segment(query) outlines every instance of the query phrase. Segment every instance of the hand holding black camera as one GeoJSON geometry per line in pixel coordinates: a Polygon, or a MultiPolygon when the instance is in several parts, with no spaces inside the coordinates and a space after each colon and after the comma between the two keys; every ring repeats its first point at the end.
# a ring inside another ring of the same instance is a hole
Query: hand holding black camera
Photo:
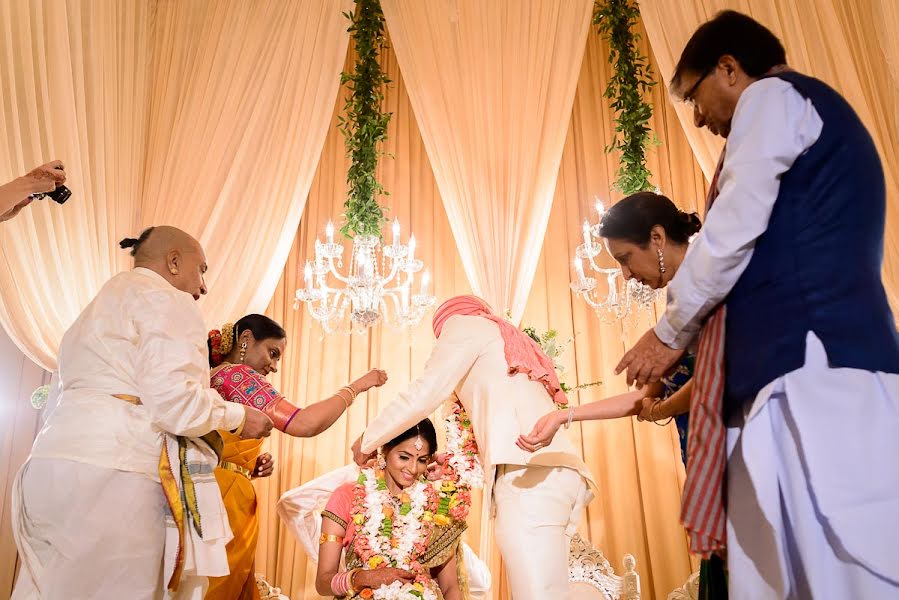
{"type": "Polygon", "coordinates": [[[35,199],[41,199],[46,196],[59,204],[63,204],[71,195],[71,191],[62,184],[66,181],[66,176],[62,162],[57,160],[40,166],[32,170],[25,177],[34,185],[34,190],[31,195],[35,199]]]}
{"type": "Polygon", "coordinates": [[[57,203],[62,204],[71,196],[71,191],[62,184],[66,181],[66,174],[62,162],[57,160],[47,163],[36,168],[24,175],[0,187],[0,222],[12,219],[24,208],[34,200],[49,197],[57,203]]]}

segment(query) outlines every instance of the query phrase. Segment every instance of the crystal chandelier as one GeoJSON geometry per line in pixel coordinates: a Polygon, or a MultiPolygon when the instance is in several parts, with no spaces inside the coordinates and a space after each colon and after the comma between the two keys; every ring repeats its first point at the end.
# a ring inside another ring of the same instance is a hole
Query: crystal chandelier
{"type": "Polygon", "coordinates": [[[608,268],[599,266],[595,259],[601,254],[603,246],[599,234],[604,208],[602,202],[597,199],[596,206],[598,217],[597,224],[591,225],[586,219],[582,225],[583,243],[578,246],[575,253],[574,266],[578,279],[570,284],[572,291],[581,296],[594,311],[603,323],[609,324],[623,320],[640,310],[650,312],[654,304],[662,295],[661,290],[655,290],[633,279],[624,280],[621,269],[617,267],[608,268]],[[589,266],[597,276],[585,276],[583,260],[587,260],[589,266]],[[597,279],[604,280],[605,284],[601,286],[597,279]]]}
{"type": "Polygon", "coordinates": [[[435,296],[429,294],[430,272],[425,269],[421,276],[417,293],[413,293],[415,274],[423,270],[423,262],[415,258],[416,240],[412,234],[406,244],[400,243],[400,222],[395,220],[392,226],[392,243],[386,246],[378,236],[358,236],[353,237],[347,274],[342,276],[344,246],[334,241],[334,227],[331,221],[327,223],[325,244],[316,238],[314,262],[307,261],[304,270],[304,287],[296,291],[294,309],[303,301],[326,333],[355,331],[360,334],[383,320],[395,328],[410,328],[418,324],[431,306],[436,302],[435,296]]]}

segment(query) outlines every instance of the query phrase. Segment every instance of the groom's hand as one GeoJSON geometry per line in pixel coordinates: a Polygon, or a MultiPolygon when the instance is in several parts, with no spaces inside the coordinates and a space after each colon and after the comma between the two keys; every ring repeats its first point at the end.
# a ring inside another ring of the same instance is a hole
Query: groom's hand
{"type": "Polygon", "coordinates": [[[627,369],[627,382],[629,386],[636,382],[638,389],[648,383],[659,381],[660,377],[669,370],[684,353],[684,349],[673,349],[663,344],[656,335],[654,329],[646,332],[632,349],[625,354],[615,369],[615,375],[627,369]]]}
{"type": "Polygon", "coordinates": [[[366,466],[368,462],[372,459],[375,453],[364,454],[361,450],[362,435],[354,443],[351,447],[354,462],[361,467],[366,466]]]}

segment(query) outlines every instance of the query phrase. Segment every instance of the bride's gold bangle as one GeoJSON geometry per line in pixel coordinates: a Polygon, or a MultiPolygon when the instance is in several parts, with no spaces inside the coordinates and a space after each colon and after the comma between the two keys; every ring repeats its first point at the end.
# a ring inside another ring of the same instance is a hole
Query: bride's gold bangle
{"type": "Polygon", "coordinates": [[[355,596],[359,592],[355,587],[355,583],[354,581],[356,574],[361,570],[358,568],[351,570],[347,580],[348,591],[346,597],[351,598],[355,596]]]}

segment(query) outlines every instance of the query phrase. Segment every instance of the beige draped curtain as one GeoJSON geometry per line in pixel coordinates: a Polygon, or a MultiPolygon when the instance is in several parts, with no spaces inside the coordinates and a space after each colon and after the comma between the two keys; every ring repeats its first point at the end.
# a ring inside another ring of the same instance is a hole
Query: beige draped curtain
{"type": "MultiPolygon", "coordinates": [[[[854,108],[871,133],[880,153],[886,176],[888,202],[883,274],[885,286],[895,315],[899,315],[899,175],[899,44],[896,40],[896,32],[899,28],[899,5],[893,0],[772,0],[763,3],[746,0],[687,0],[676,2],[665,0],[639,0],[639,7],[662,75],[666,81],[670,78],[684,45],[697,27],[723,9],[733,9],[750,15],[772,30],[782,41],[786,49],[788,63],[799,71],[823,80],[840,92],[854,108]]],[[[678,113],[697,158],[708,176],[714,169],[722,141],[704,130],[697,130],[692,123],[692,113],[681,105],[678,113]]]]}
{"type": "Polygon", "coordinates": [[[0,63],[0,177],[4,182],[52,158],[64,159],[73,196],[62,208],[46,200],[24,211],[16,220],[0,225],[0,322],[19,347],[40,366],[53,371],[61,335],[108,278],[131,265],[129,255],[117,248],[118,240],[154,223],[178,225],[202,240],[211,266],[207,279],[210,292],[201,305],[211,323],[237,313],[264,310],[282,270],[318,160],[337,92],[349,36],[341,11],[352,7],[352,0],[312,0],[300,3],[188,2],[119,2],[112,0],[53,2],[0,1],[4,55],[0,63]]]}
{"type": "Polygon", "coordinates": [[[0,323],[27,356],[45,369],[55,370],[58,343],[66,329],[108,278],[128,266],[128,257],[115,248],[115,241],[131,232],[137,208],[146,140],[147,70],[150,59],[149,3],[108,0],[79,2],[0,0],[0,45],[0,180],[5,182],[42,163],[58,158],[64,161],[73,195],[63,207],[48,200],[34,203],[13,220],[0,224],[0,323]]]}
{"type": "Polygon", "coordinates": [[[236,2],[229,0],[206,0],[202,2],[160,1],[155,22],[146,168],[143,177],[140,227],[163,223],[178,226],[196,235],[205,248],[210,267],[206,278],[210,293],[200,304],[209,321],[216,324],[233,315],[264,310],[281,274],[316,168],[339,85],[339,76],[348,43],[347,23],[341,13],[352,8],[351,0],[309,0],[302,2],[236,2]]]}
{"type": "Polygon", "coordinates": [[[513,321],[519,320],[529,292],[552,201],[554,186],[593,4],[592,0],[496,0],[488,3],[478,0],[383,0],[383,8],[400,66],[408,85],[410,98],[463,262],[475,293],[484,297],[499,314],[510,309],[513,321]]]}

